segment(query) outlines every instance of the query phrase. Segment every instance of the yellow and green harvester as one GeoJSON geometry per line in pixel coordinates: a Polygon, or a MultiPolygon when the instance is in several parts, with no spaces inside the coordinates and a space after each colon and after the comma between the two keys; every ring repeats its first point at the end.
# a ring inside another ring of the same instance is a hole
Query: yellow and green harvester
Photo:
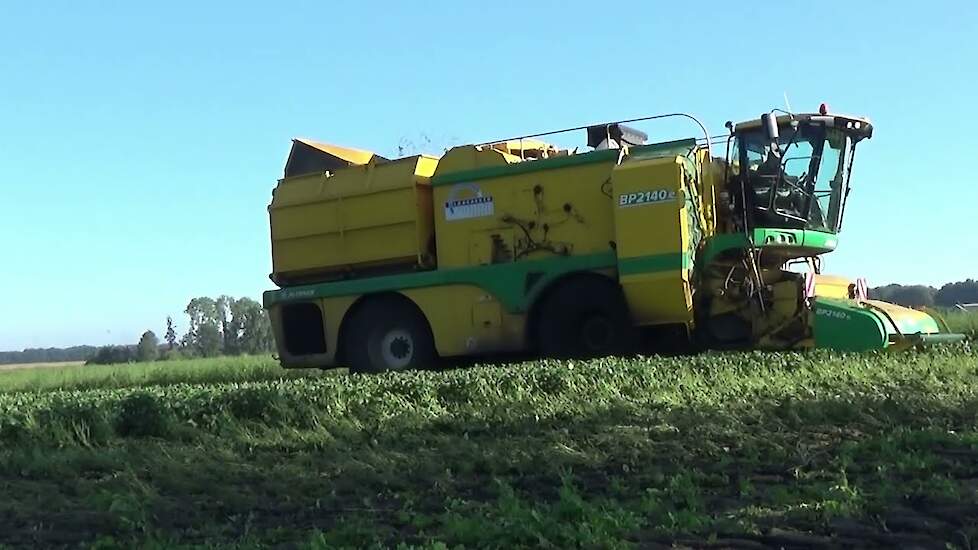
{"type": "Polygon", "coordinates": [[[269,278],[280,288],[264,293],[281,363],[286,367],[348,367],[353,371],[374,372],[422,367],[439,358],[473,357],[513,353],[541,357],[600,356],[646,350],[649,342],[689,343],[691,349],[786,349],[831,348],[849,351],[891,349],[963,338],[942,328],[936,315],[867,298],[864,283],[821,273],[821,256],[836,249],[846,203],[856,145],[873,135],[868,119],[829,113],[823,106],[817,114],[763,114],[759,119],[727,126],[730,135],[713,139],[692,115],[662,115],[453,147],[439,157],[418,154],[390,160],[370,152],[296,138],[269,207],[273,271],[269,278]],[[631,123],[677,116],[695,121],[705,136],[653,144],[631,123]],[[585,150],[559,148],[539,138],[576,130],[588,139],[585,150]],[[726,142],[726,155],[713,155],[713,146],[726,142]]]}

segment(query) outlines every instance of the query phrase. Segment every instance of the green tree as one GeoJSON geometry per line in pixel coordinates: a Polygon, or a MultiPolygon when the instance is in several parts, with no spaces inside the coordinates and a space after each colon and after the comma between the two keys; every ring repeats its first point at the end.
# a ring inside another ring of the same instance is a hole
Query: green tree
{"type": "MultiPolygon", "coordinates": [[[[198,352],[202,347],[199,342],[201,328],[208,325],[218,326],[218,314],[216,301],[208,297],[197,297],[190,300],[184,311],[189,317],[187,332],[183,338],[183,346],[188,350],[193,350],[198,352]]],[[[220,334],[218,330],[218,340],[220,340],[220,334]]],[[[218,346],[220,349],[220,341],[218,346]]]]}
{"type": "Polygon", "coordinates": [[[222,339],[220,331],[217,324],[212,322],[208,322],[198,327],[194,345],[196,353],[204,357],[214,357],[220,355],[222,347],[222,339]]]}
{"type": "Polygon", "coordinates": [[[135,360],[135,355],[129,346],[114,346],[110,345],[101,347],[92,358],[86,361],[86,365],[91,364],[112,364],[125,363],[135,360]]]}
{"type": "Polygon", "coordinates": [[[901,285],[895,284],[890,284],[885,286],[870,288],[868,291],[869,298],[884,301],[891,301],[892,294],[901,287],[901,285]]]}
{"type": "Polygon", "coordinates": [[[898,304],[910,307],[933,306],[936,290],[930,287],[919,285],[913,285],[911,286],[905,286],[894,292],[891,297],[892,301],[898,304]]]}
{"type": "Polygon", "coordinates": [[[92,346],[74,346],[66,348],[28,348],[21,351],[0,351],[0,364],[75,361],[84,361],[94,357],[99,348],[92,346]]]}
{"type": "Polygon", "coordinates": [[[871,289],[869,293],[870,298],[886,301],[910,307],[930,306],[934,305],[937,292],[936,288],[920,285],[911,285],[907,286],[896,284],[892,284],[871,289]]]}
{"type": "Polygon", "coordinates": [[[274,349],[274,342],[270,322],[266,312],[259,302],[249,298],[241,298],[235,302],[233,325],[240,329],[240,347],[242,352],[250,354],[268,353],[274,349]]]}
{"type": "Polygon", "coordinates": [[[159,353],[159,342],[157,336],[150,330],[148,330],[142,334],[137,346],[137,361],[146,362],[157,360],[159,353]]]}
{"type": "Polygon", "coordinates": [[[938,291],[935,297],[935,303],[942,306],[948,307],[952,307],[958,304],[973,303],[978,303],[978,281],[969,278],[964,281],[945,284],[938,291]]]}
{"type": "Polygon", "coordinates": [[[167,327],[165,335],[165,341],[167,342],[168,350],[172,351],[176,345],[177,337],[175,327],[171,316],[167,316],[167,327]]]}
{"type": "Polygon", "coordinates": [[[234,324],[234,311],[237,300],[232,297],[226,295],[222,295],[215,301],[217,313],[217,318],[220,325],[222,340],[222,350],[225,355],[235,355],[240,353],[240,329],[234,324]]]}
{"type": "Polygon", "coordinates": [[[248,297],[236,298],[226,295],[222,295],[217,298],[200,297],[192,299],[188,304],[185,311],[189,318],[189,328],[182,340],[183,352],[201,356],[228,355],[269,353],[275,348],[270,322],[267,314],[260,303],[248,297]]]}

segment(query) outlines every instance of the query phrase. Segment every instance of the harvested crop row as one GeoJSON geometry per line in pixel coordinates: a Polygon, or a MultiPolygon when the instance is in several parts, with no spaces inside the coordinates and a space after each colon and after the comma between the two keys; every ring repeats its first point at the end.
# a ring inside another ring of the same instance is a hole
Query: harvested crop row
{"type": "Polygon", "coordinates": [[[759,402],[784,406],[818,399],[875,400],[909,415],[901,421],[914,422],[937,394],[945,405],[962,405],[975,397],[975,386],[965,381],[976,376],[976,347],[966,344],[954,348],[900,356],[844,355],[825,353],[795,354],[707,354],[694,357],[660,358],[626,361],[611,359],[580,363],[541,362],[507,367],[481,367],[445,372],[420,372],[381,376],[350,376],[209,384],[182,384],[101,390],[0,394],[0,442],[93,443],[118,435],[162,436],[185,427],[209,431],[221,429],[236,421],[270,427],[286,426],[303,427],[336,423],[374,429],[396,418],[428,423],[449,417],[453,421],[494,422],[520,418],[557,418],[615,407],[638,408],[719,407],[731,412],[752,410],[759,402]]]}
{"type": "Polygon", "coordinates": [[[285,370],[269,355],[161,361],[149,363],[55,367],[40,369],[21,369],[12,372],[0,373],[0,393],[37,392],[73,390],[90,390],[180,384],[240,383],[258,381],[316,377],[330,375],[317,369],[285,370]]]}

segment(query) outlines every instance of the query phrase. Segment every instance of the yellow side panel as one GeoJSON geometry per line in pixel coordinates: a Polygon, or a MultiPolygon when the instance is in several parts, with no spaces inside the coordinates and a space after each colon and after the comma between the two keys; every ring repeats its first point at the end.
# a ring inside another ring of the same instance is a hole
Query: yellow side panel
{"type": "Polygon", "coordinates": [[[298,176],[282,180],[276,188],[269,210],[272,247],[273,271],[278,277],[313,273],[326,273],[364,265],[400,262],[429,263],[428,252],[433,241],[434,223],[432,219],[430,177],[437,165],[437,159],[421,156],[416,156],[378,164],[373,163],[341,169],[327,177],[317,173],[298,176]]]}
{"type": "Polygon", "coordinates": [[[506,313],[499,302],[480,288],[467,285],[450,285],[446,286],[404,290],[403,293],[418,305],[428,320],[434,334],[435,346],[439,354],[446,357],[467,354],[477,354],[520,350],[524,345],[525,315],[515,315],[506,313]]]}
{"type": "Polygon", "coordinates": [[[691,256],[688,216],[687,218],[685,181],[682,165],[676,156],[625,163],[615,169],[612,177],[615,218],[615,233],[619,263],[619,277],[636,323],[642,325],[692,322],[692,302],[690,284],[691,256]]]}
{"type": "Polygon", "coordinates": [[[493,166],[503,166],[521,161],[520,157],[495,148],[483,146],[465,145],[454,147],[446,152],[438,162],[438,174],[444,174],[493,166]]]}
{"type": "Polygon", "coordinates": [[[613,161],[555,168],[433,187],[434,216],[439,269],[504,262],[543,259],[559,254],[587,254],[608,251],[613,235],[609,178],[613,161]]]}
{"type": "Polygon", "coordinates": [[[622,276],[620,280],[635,324],[644,326],[677,323],[688,324],[692,323],[692,300],[690,286],[684,271],[674,271],[657,274],[641,274],[622,276]]]}
{"type": "MultiPolygon", "coordinates": [[[[300,271],[320,266],[357,265],[396,259],[417,259],[420,227],[416,227],[416,219],[397,204],[414,200],[414,190],[404,189],[381,195],[369,195],[352,198],[342,202],[319,203],[283,208],[271,229],[277,238],[276,251],[279,260],[275,266],[278,272],[300,271]],[[321,220],[315,228],[309,220],[321,220]]],[[[426,188],[422,195],[430,195],[430,190],[426,188]]]]}

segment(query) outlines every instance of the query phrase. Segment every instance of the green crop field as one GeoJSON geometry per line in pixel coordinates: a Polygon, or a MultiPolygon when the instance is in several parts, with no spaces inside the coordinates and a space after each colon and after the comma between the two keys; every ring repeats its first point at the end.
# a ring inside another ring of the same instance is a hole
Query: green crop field
{"type": "Polygon", "coordinates": [[[949,329],[955,332],[967,334],[973,340],[978,339],[978,313],[972,312],[953,311],[943,316],[947,324],[949,329]]]}
{"type": "Polygon", "coordinates": [[[153,386],[167,386],[177,384],[195,384],[263,381],[299,377],[330,376],[330,371],[298,371],[282,369],[270,356],[248,356],[243,357],[138,363],[127,365],[88,365],[72,364],[65,366],[54,365],[43,369],[18,369],[14,372],[3,373],[0,377],[0,393],[36,391],[108,389],[153,386]]]}
{"type": "Polygon", "coordinates": [[[280,370],[270,357],[0,372],[0,545],[7,547],[185,548],[542,547],[636,548],[681,547],[796,548],[860,546],[967,549],[978,542],[978,345],[968,343],[895,355],[812,353],[711,353],[688,357],[532,363],[370,376],[280,370]]]}
{"type": "Polygon", "coordinates": [[[62,368],[82,365],[85,361],[67,361],[65,362],[46,362],[24,363],[8,363],[0,364],[0,371],[31,369],[44,368],[62,368]]]}

